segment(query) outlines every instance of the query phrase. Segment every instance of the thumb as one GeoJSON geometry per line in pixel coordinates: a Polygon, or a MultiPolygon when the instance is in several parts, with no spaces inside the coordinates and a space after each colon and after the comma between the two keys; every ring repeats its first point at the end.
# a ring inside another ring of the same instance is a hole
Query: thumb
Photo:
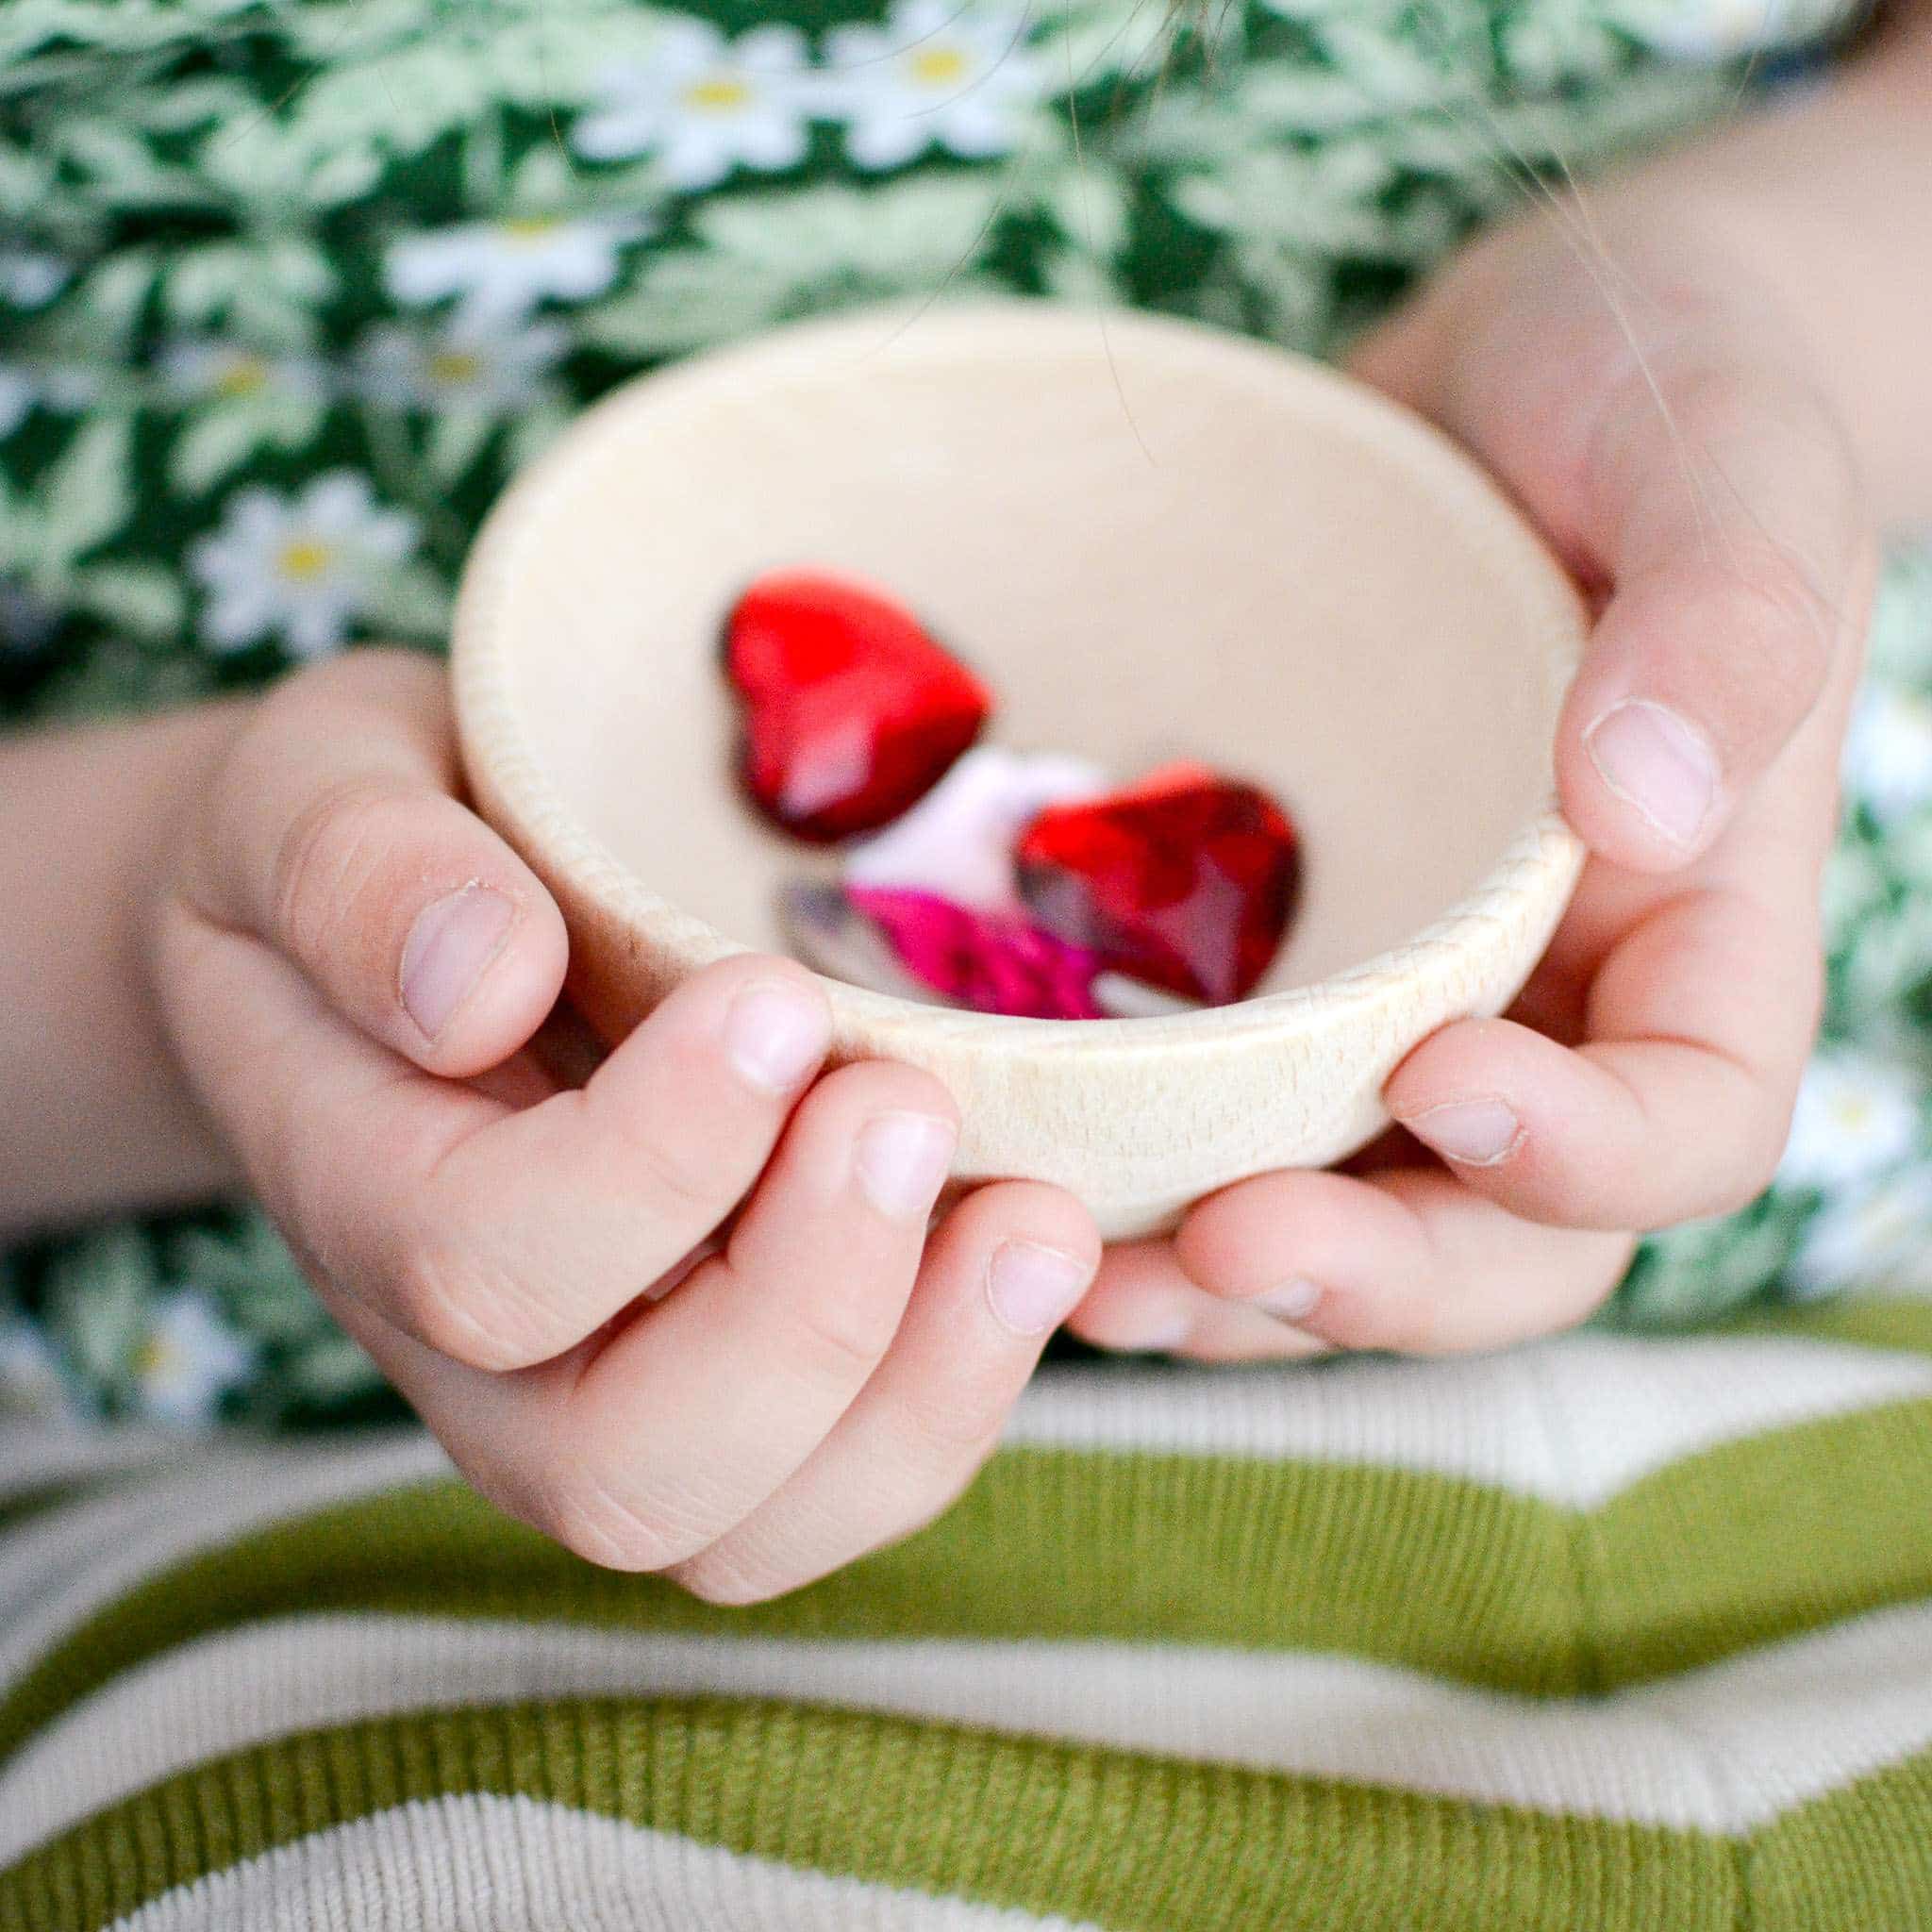
{"type": "Polygon", "coordinates": [[[1599,856],[1635,871],[1671,872],[1710,846],[1741,799],[1760,783],[1828,691],[1841,689],[1855,664],[1874,547],[1850,450],[1767,298],[1661,222],[1641,230],[1614,226],[1615,275],[1586,273],[1547,227],[1532,226],[1478,248],[1411,310],[1363,342],[1356,371],[1434,418],[1487,463],[1599,599],[1599,616],[1558,730],[1556,764],[1567,816],[1599,856]]]}
{"type": "Polygon", "coordinates": [[[186,872],[186,897],[210,920],[249,932],[296,963],[325,998],[361,1030],[433,1074],[467,1078],[500,1063],[526,1044],[558,999],[568,956],[562,919],[548,892],[507,843],[459,803],[454,729],[442,667],[411,653],[361,651],[297,675],[269,696],[233,751],[208,806],[186,872]]]}

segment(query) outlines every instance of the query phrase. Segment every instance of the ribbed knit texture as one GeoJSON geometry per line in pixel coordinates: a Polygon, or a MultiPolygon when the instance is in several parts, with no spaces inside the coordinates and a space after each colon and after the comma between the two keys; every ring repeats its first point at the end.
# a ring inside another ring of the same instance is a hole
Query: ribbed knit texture
{"type": "Polygon", "coordinates": [[[743,1611],[707,1607],[657,1580],[599,1573],[501,1518],[447,1476],[432,1443],[403,1436],[340,1450],[152,1452],[120,1467],[45,1430],[0,1440],[0,1926],[10,1932],[315,1925],[349,1932],[425,1927],[1106,1927],[1124,1931],[1591,1927],[1591,1932],[1932,1927],[1932,1304],[1890,1296],[1678,1342],[1575,1338],[1491,1360],[1151,1375],[1063,1370],[1028,1393],[1003,1452],[958,1507],[918,1538],[793,1596],[743,1611]]]}
{"type": "MultiPolygon", "coordinates": [[[[1694,1341],[1577,1338],[1487,1361],[1162,1374],[1062,1369],[1041,1378],[973,1492],[923,1536],[779,1603],[731,1612],[587,1567],[491,1512],[415,1435],[338,1448],[207,1446],[0,1420],[0,1932],[1932,1932],[1932,1302],[1857,1295],[1694,1341]]],[[[1520,195],[1519,169],[1591,164],[1737,103],[1746,51],[1783,68],[1847,8],[1790,0],[1753,25],[1722,0],[1474,0],[1434,8],[1271,0],[1197,9],[1214,35],[1165,42],[1161,6],[836,0],[656,9],[623,0],[7,0],[0,24],[0,715],[25,721],[146,708],[269,680],[303,655],[376,636],[436,644],[469,534],[508,476],[578,407],[653,362],[841,303],[987,289],[1149,306],[1324,350],[1520,195]],[[651,91],[673,61],[776,20],[803,90],[757,98],[763,146],[651,91]],[[984,70],[962,99],[887,100],[942,30],[984,70]],[[313,525],[341,543],[325,584],[282,568],[313,525]]],[[[1651,1242],[1619,1302],[1623,1320],[1668,1326],[1774,1291],[1807,1296],[1884,1277],[1923,1285],[1932,1105],[1890,1041],[1924,1029],[1932,792],[1911,753],[1932,675],[1932,553],[1894,567],[1848,773],[1851,813],[1827,891],[1832,1029],[1781,1184],[1747,1216],[1651,1242]]],[[[380,1399],[258,1217],[239,1213],[99,1231],[0,1267],[0,1366],[98,1415],[315,1417],[380,1399]]]]}

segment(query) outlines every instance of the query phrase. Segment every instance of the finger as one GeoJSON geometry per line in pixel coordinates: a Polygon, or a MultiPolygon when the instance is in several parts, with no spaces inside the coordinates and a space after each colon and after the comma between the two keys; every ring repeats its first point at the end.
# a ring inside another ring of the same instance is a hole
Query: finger
{"type": "Polygon", "coordinates": [[[1091,1345],[1123,1353],[1157,1354],[1219,1363],[1307,1358],[1327,1353],[1329,1345],[1292,1325],[1300,1305],[1291,1293],[1277,1303],[1266,1294],[1246,1305],[1211,1294],[1186,1275],[1169,1241],[1141,1241],[1109,1248],[1092,1289],[1067,1325],[1091,1345]]]}
{"type": "Polygon", "coordinates": [[[1252,1307],[1266,1301],[1294,1308],[1295,1326],[1338,1347],[1430,1355],[1472,1352],[1507,1345],[1571,1327],[1593,1311],[1621,1278],[1635,1245],[1626,1235],[1551,1228],[1513,1217],[1441,1171],[1403,1170],[1370,1179],[1301,1172],[1267,1174],[1226,1190],[1193,1209],[1176,1239],[1175,1255],[1191,1278],[1208,1291],[1252,1307]]]}
{"type": "Polygon", "coordinates": [[[720,1254],[705,1261],[670,1293],[564,1359],[510,1376],[486,1376],[393,1333],[366,1344],[400,1375],[412,1403],[484,1491],[588,1559],[620,1570],[663,1570],[689,1558],[732,1529],[802,1466],[855,1401],[894,1339],[915,1276],[931,1208],[942,1183],[956,1131],[951,1102],[927,1074],[876,1062],[847,1068],[824,1079],[799,1109],[769,1171],[720,1254]]]}
{"type": "Polygon", "coordinates": [[[1705,849],[1815,706],[1832,664],[1861,634],[1874,551],[1862,490],[1846,441],[1770,320],[1777,307],[1690,257],[1685,243],[1633,231],[1613,233],[1604,246],[1615,268],[1589,274],[1545,228],[1524,230],[1478,252],[1443,288],[1363,346],[1357,367],[1443,423],[1513,489],[1586,581],[1609,593],[1562,717],[1556,756],[1565,811],[1596,852],[1621,866],[1668,871],[1705,849]]]}
{"type": "Polygon", "coordinates": [[[1467,1186],[1520,1217],[1599,1229],[1656,1228],[1743,1207],[1768,1185],[1779,1158],[1823,991],[1814,916],[1791,903],[1781,908],[1733,891],[1706,891],[1668,901],[1637,923],[1604,961],[1590,991],[1586,1024],[1590,1043],[1574,1052],[1512,1021],[1455,1024],[1425,1041],[1397,1070],[1384,1091],[1395,1119],[1441,1157],[1467,1186]]]}
{"type": "Polygon", "coordinates": [[[268,698],[236,747],[206,810],[205,836],[196,842],[186,891],[205,917],[253,933],[294,959],[338,1010],[373,1038],[436,1074],[465,1078],[500,1062],[528,1041],[558,997],[568,951],[561,917],[546,891],[510,848],[458,802],[456,750],[441,668],[413,654],[361,652],[301,675],[268,698]]]}
{"type": "Polygon", "coordinates": [[[169,980],[190,990],[169,1016],[204,1095],[229,1133],[255,1187],[337,1306],[351,1297],[433,1348],[487,1370],[517,1368],[557,1357],[608,1321],[730,1213],[763,1169],[799,1091],[821,1062],[830,1016],[812,976],[791,962],[743,955],[686,981],[600,1067],[587,1085],[519,1111],[473,1089],[418,1073],[340,1018],[289,961],[257,943],[181,919],[167,942],[191,951],[169,980]]]}
{"type": "Polygon", "coordinates": [[[1601,856],[1635,869],[1671,869],[1707,849],[1740,800],[1764,774],[1817,707],[1837,659],[1851,653],[1862,632],[1872,567],[1860,491],[1849,454],[1817,395],[1774,364],[1723,366],[1724,345],[1677,355],[1608,400],[1588,463],[1590,528],[1614,586],[1559,722],[1556,762],[1566,815],[1601,856]]]}
{"type": "Polygon", "coordinates": [[[932,1241],[899,1333],[880,1367],[824,1442],[774,1495],[739,1526],[673,1574],[688,1588],[713,1602],[748,1603],[795,1589],[924,1525],[956,1499],[994,1447],[1007,1414],[1033,1372],[1045,1339],[1079,1301],[1094,1273],[1100,1243],[1091,1219],[1072,1197],[1043,1186],[1014,1183],[983,1188],[954,1209],[932,1241]]]}
{"type": "Polygon", "coordinates": [[[830,1039],[830,1011],[817,981],[791,961],[742,955],[715,964],[682,983],[596,1071],[582,1090],[562,1092],[440,1153],[418,1183],[384,1189],[375,1223],[394,1235],[391,1252],[375,1251],[376,1293],[388,1292],[387,1312],[412,1332],[481,1368],[510,1369],[551,1358],[608,1321],[733,1213],[763,1169],[799,1091],[821,1066],[830,1039]]]}

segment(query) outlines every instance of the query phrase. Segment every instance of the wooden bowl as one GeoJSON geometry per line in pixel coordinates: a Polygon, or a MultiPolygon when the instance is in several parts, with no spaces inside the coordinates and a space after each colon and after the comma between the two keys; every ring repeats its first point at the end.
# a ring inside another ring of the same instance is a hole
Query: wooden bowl
{"type": "Polygon", "coordinates": [[[621,1037],[684,974],[743,947],[774,947],[774,889],[812,862],[748,814],[730,779],[736,717],[716,661],[721,617],[741,587],[767,568],[808,564],[888,586],[987,675],[998,697],[994,741],[1095,757],[1124,780],[1164,758],[1195,757],[1274,787],[1303,828],[1306,881],[1300,918],[1263,988],[1241,1004],[1173,1017],[1070,1023],[957,1013],[828,981],[841,1058],[892,1057],[936,1073],[964,1111],[956,1177],[1035,1176],[1074,1191],[1114,1239],[1158,1230],[1198,1196],[1264,1169],[1333,1163],[1387,1124],[1379,1089],[1413,1045],[1454,1017],[1500,1011],[1541,957],[1574,886],[1582,854],[1554,805],[1550,744],[1586,619],[1567,576],[1490,480],[1430,427],[1346,378],[1271,347],[1170,320],[1018,304],[884,314],[792,328],[629,384],[587,413],[492,512],[465,574],[454,634],[461,741],[476,804],[554,891],[571,930],[575,999],[606,1039],[621,1037]]]}

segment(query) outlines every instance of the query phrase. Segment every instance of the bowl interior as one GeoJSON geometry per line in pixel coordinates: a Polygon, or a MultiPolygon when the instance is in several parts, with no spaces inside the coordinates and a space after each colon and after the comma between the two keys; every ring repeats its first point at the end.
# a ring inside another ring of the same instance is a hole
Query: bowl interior
{"type": "Polygon", "coordinates": [[[736,591],[763,570],[801,565],[858,574],[897,593],[991,680],[1000,705],[990,734],[1006,744],[1091,755],[1124,779],[1173,757],[1198,758],[1274,788],[1305,833],[1304,910],[1263,991],[1310,982],[1400,943],[1471,891],[1549,796],[1551,733],[1577,635],[1574,599],[1540,547],[1484,481],[1433,435],[1331,376],[1275,352],[1174,324],[1093,314],[1041,307],[862,319],[690,365],[627,391],[587,419],[526,488],[492,560],[487,617],[528,754],[568,811],[648,887],[742,943],[774,945],[774,888],[816,861],[749,815],[729,779],[735,710],[716,666],[719,624],[736,591]]]}

